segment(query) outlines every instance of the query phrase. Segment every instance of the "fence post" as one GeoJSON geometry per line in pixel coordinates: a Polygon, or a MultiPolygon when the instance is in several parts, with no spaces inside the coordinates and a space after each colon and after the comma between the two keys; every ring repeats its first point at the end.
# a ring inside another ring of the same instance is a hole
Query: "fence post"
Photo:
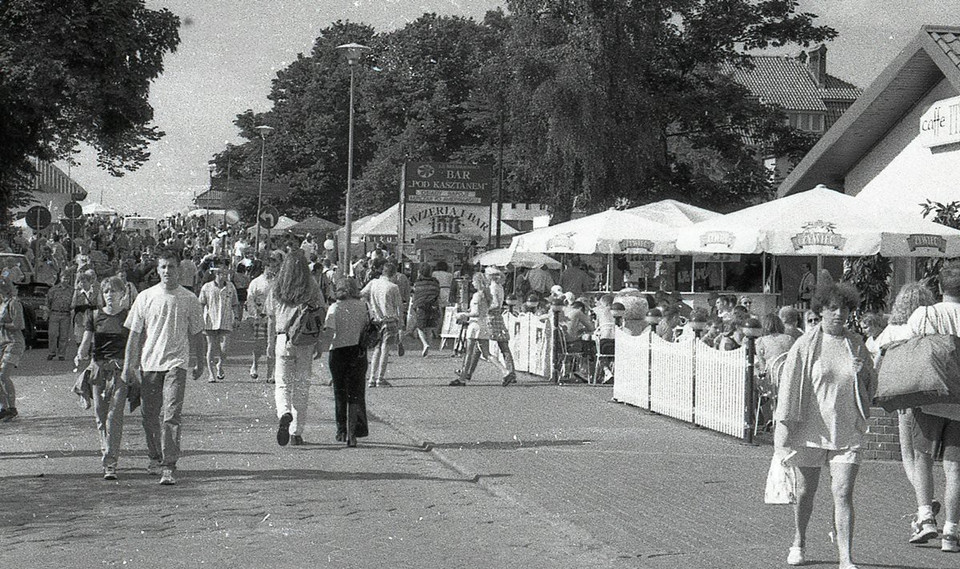
{"type": "Polygon", "coordinates": [[[562,332],[560,328],[560,316],[564,308],[563,301],[559,299],[554,299],[550,306],[552,317],[552,330],[551,334],[552,352],[551,362],[552,366],[551,381],[560,384],[562,378],[560,376],[563,355],[559,351],[557,347],[561,345],[561,340],[559,336],[562,332]]]}
{"type": "Polygon", "coordinates": [[[753,442],[754,405],[755,391],[754,387],[755,345],[755,340],[763,334],[760,323],[756,318],[750,317],[743,323],[742,330],[746,340],[746,348],[747,364],[745,373],[744,392],[745,397],[744,420],[744,431],[743,438],[748,444],[753,442]]]}
{"type": "Polygon", "coordinates": [[[694,333],[694,339],[691,343],[691,358],[693,363],[692,368],[692,387],[691,400],[692,412],[692,424],[697,425],[697,379],[696,375],[697,361],[696,352],[697,354],[697,343],[706,327],[707,323],[703,320],[693,319],[689,322],[694,333]]]}
{"type": "Polygon", "coordinates": [[[652,364],[653,338],[656,333],[656,328],[662,318],[662,312],[657,308],[653,308],[647,312],[645,320],[649,327],[648,365],[648,370],[647,381],[648,385],[647,398],[647,410],[652,409],[652,401],[653,391],[652,387],[653,368],[652,364]]]}

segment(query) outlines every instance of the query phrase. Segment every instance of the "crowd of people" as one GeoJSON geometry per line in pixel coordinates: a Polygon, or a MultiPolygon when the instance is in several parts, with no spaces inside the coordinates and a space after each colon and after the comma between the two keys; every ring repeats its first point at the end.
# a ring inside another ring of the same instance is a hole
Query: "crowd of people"
{"type": "MultiPolygon", "coordinates": [[[[881,314],[861,314],[856,332],[849,324],[860,303],[856,289],[824,278],[814,286],[804,277],[800,307],[785,306],[776,313],[752,314],[750,298],[716,292],[708,307],[691,308],[673,293],[645,296],[636,291],[594,294],[595,281],[575,258],[559,276],[543,267],[532,268],[514,283],[497,267],[480,268],[465,262],[453,272],[446,262],[405,264],[379,247],[340,272],[331,256],[312,239],[288,235],[260,241],[235,228],[214,228],[183,217],[160,221],[156,233],[123,232],[118,220],[95,219],[74,239],[58,234],[17,237],[0,247],[26,255],[35,266],[33,279],[50,285],[46,301],[49,326],[48,360],[64,361],[71,353],[79,376],[74,388],[85,408],[92,408],[101,439],[103,478],[116,480],[125,409],[140,406],[149,459],[147,470],[166,485],[175,484],[185,387],[189,376],[215,383],[226,379],[224,364],[231,336],[242,328],[254,342],[249,375],[274,383],[278,445],[303,445],[313,365],[326,352],[334,396],[335,439],[350,446],[369,434],[366,412],[366,389],[390,387],[389,360],[394,351],[402,357],[407,335],[419,341],[421,358],[429,355],[450,305],[459,328],[463,360],[449,386],[468,386],[481,360],[498,368],[503,388],[517,381],[504,315],[511,311],[558,321],[557,337],[566,352],[613,354],[616,329],[636,334],[649,329],[667,342],[694,336],[720,350],[733,350],[744,344],[744,328],[761,326],[763,334],[756,342],[756,380],[766,404],[762,411],[774,430],[776,453],[798,472],[795,535],[786,560],[792,565],[805,563],[806,532],[822,467],[829,466],[834,504],[834,533],[842,569],[852,568],[853,495],[876,377],[885,349],[896,342],[922,334],[960,334],[960,262],[946,263],[939,277],[941,302],[922,284],[907,284],[897,295],[889,319],[881,314]]],[[[943,551],[960,551],[960,419],[951,409],[921,408],[900,410],[900,439],[904,469],[915,491],[918,508],[908,541],[921,544],[940,536],[943,551]],[[947,517],[941,533],[935,521],[941,506],[934,500],[933,465],[942,456],[946,477],[943,510],[947,517]]],[[[23,307],[17,297],[17,286],[26,276],[7,266],[0,278],[0,422],[18,419],[14,373],[25,351],[23,307]]]]}

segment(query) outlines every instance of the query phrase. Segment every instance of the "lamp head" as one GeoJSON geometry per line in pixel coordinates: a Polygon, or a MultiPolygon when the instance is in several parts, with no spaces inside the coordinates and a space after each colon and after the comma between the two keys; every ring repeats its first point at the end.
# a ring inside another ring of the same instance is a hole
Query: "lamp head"
{"type": "Polygon", "coordinates": [[[260,135],[261,138],[263,138],[267,135],[271,134],[275,129],[272,127],[265,125],[261,125],[254,127],[260,135]]]}
{"type": "Polygon", "coordinates": [[[346,55],[348,64],[352,66],[358,63],[364,51],[370,51],[372,48],[356,43],[342,44],[336,48],[344,51],[346,55]]]}
{"type": "Polygon", "coordinates": [[[744,335],[749,338],[760,338],[763,334],[762,325],[758,319],[751,317],[746,320],[742,325],[741,329],[744,335]]]}

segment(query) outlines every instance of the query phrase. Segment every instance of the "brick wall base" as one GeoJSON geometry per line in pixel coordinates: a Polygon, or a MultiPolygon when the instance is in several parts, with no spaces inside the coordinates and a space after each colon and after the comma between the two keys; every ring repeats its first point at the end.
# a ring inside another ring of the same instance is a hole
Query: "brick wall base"
{"type": "Polygon", "coordinates": [[[898,413],[894,411],[889,413],[878,407],[872,407],[868,431],[865,437],[865,449],[862,453],[863,458],[868,459],[891,460],[901,460],[899,437],[899,424],[898,413]]]}

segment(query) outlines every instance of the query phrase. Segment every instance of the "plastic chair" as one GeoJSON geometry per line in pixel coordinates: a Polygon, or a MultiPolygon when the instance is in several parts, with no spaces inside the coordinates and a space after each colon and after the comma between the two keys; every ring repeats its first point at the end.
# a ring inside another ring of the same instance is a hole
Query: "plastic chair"
{"type": "MultiPolygon", "coordinates": [[[[599,381],[601,373],[609,367],[612,372],[615,355],[614,353],[604,354],[601,350],[601,344],[604,339],[595,338],[596,358],[592,380],[592,384],[603,383],[607,383],[613,380],[613,376],[612,374],[601,382],[599,381]]],[[[608,340],[612,343],[612,339],[608,340]]]]}
{"type": "Polygon", "coordinates": [[[558,334],[560,342],[560,370],[558,380],[558,384],[562,384],[565,378],[571,378],[576,371],[580,368],[584,355],[582,351],[570,351],[569,347],[569,343],[564,333],[558,334]]]}
{"type": "Polygon", "coordinates": [[[766,373],[770,381],[772,388],[772,393],[768,394],[761,394],[758,389],[757,404],[754,417],[754,437],[758,433],[761,419],[761,411],[762,407],[765,403],[770,402],[771,418],[763,417],[767,420],[764,423],[772,420],[772,415],[776,407],[776,395],[778,391],[780,378],[784,367],[787,356],[787,351],[780,354],[768,363],[766,373]]]}

